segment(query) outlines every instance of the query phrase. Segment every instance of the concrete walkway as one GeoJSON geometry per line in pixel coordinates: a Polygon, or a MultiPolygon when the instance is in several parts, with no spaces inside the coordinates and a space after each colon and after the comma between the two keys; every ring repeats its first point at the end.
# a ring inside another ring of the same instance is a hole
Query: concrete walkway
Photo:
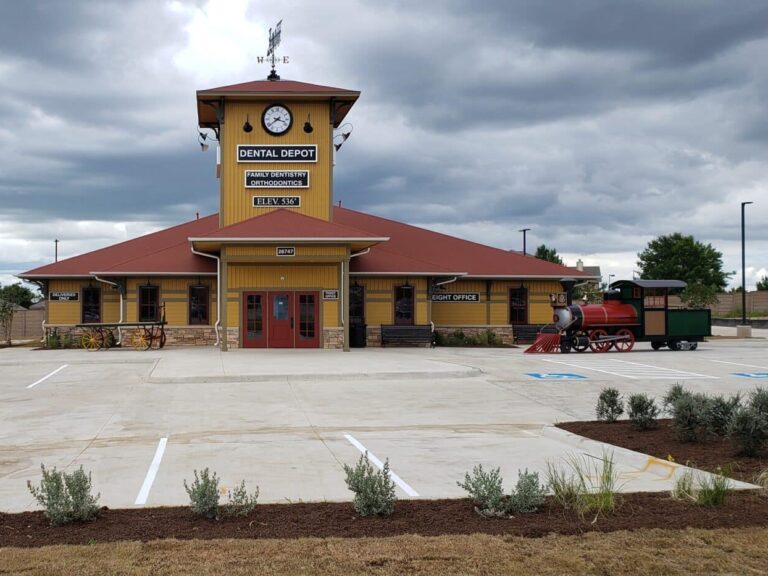
{"type": "Polygon", "coordinates": [[[210,348],[171,348],[164,350],[146,380],[153,383],[188,382],[262,382],[289,379],[293,381],[311,380],[315,381],[381,378],[417,379],[422,378],[436,379],[479,376],[483,372],[477,368],[430,359],[428,349],[409,349],[401,351],[389,349],[363,349],[346,352],[331,350],[270,350],[236,349],[225,352],[210,348]]]}

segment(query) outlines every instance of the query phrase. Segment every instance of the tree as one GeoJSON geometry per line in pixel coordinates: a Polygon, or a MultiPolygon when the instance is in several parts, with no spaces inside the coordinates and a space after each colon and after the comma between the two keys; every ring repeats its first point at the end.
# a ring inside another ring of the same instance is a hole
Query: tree
{"type": "Polygon", "coordinates": [[[722,254],[709,244],[704,245],[689,235],[685,236],[679,233],[668,235],[663,235],[651,241],[643,252],[638,254],[638,265],[642,272],[641,279],[671,279],[682,280],[688,283],[689,287],[699,285],[719,291],[724,291],[727,285],[729,277],[734,273],[723,272],[722,254]]]}
{"type": "Polygon", "coordinates": [[[534,255],[537,258],[558,264],[563,265],[563,262],[561,258],[557,253],[556,249],[547,247],[543,244],[538,246],[534,255]]]}
{"type": "Polygon", "coordinates": [[[689,308],[704,308],[715,305],[719,302],[717,288],[713,286],[707,286],[699,283],[690,284],[680,296],[681,301],[689,308]]]}
{"type": "Polygon", "coordinates": [[[0,299],[27,308],[33,304],[37,300],[37,295],[33,291],[19,283],[6,286],[0,286],[0,299]]]}
{"type": "Polygon", "coordinates": [[[12,323],[15,310],[15,305],[11,302],[0,299],[0,327],[2,327],[3,333],[3,338],[6,342],[8,346],[11,346],[11,335],[12,323]]]}
{"type": "Polygon", "coordinates": [[[764,276],[757,282],[756,287],[758,291],[764,290],[768,290],[768,276],[764,276]]]}

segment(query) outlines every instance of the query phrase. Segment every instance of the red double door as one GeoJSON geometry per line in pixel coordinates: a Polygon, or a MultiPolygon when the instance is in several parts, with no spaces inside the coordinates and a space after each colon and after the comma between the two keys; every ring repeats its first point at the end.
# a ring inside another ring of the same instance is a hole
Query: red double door
{"type": "Polygon", "coordinates": [[[242,314],[243,346],[247,348],[265,347],[274,348],[319,348],[319,292],[269,291],[271,292],[243,292],[242,314]]]}

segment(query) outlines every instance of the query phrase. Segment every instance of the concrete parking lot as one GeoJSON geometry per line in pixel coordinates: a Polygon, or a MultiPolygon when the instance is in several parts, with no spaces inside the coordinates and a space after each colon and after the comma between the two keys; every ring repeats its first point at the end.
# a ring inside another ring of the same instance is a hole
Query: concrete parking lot
{"type": "MultiPolygon", "coordinates": [[[[102,503],[112,507],[185,504],[188,500],[181,481],[192,478],[193,470],[208,467],[217,472],[225,489],[244,480],[252,487],[259,485],[262,502],[352,499],[344,483],[343,463],[353,464],[366,448],[373,458],[388,459],[399,481],[398,496],[432,498],[464,496],[456,482],[475,464],[501,468],[508,487],[514,483],[519,468],[544,472],[547,461],[581,451],[600,456],[604,446],[585,442],[548,427],[555,422],[593,418],[597,394],[609,384],[626,394],[641,391],[660,398],[675,381],[707,393],[733,393],[768,384],[768,343],[762,339],[718,340],[702,344],[696,352],[651,351],[647,344],[629,354],[524,355],[522,349],[363,349],[350,352],[238,350],[222,353],[214,349],[186,348],[144,352],[125,350],[86,352],[77,350],[47,351],[18,348],[0,349],[0,511],[17,511],[36,507],[26,488],[26,480],[39,481],[41,463],[71,470],[81,465],[91,472],[102,503]]],[[[667,490],[672,484],[672,473],[663,463],[616,452],[625,490],[667,490]]]]}

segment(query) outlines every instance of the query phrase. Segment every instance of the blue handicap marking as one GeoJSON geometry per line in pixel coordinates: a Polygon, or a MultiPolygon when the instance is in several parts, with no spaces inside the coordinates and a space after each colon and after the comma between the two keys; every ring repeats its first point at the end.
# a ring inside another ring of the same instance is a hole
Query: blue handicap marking
{"type": "Polygon", "coordinates": [[[573,373],[528,373],[526,374],[536,379],[555,380],[585,379],[588,377],[573,373]]]}
{"type": "Polygon", "coordinates": [[[752,372],[748,373],[734,373],[734,375],[741,377],[747,378],[758,379],[768,379],[768,372],[752,372]]]}

